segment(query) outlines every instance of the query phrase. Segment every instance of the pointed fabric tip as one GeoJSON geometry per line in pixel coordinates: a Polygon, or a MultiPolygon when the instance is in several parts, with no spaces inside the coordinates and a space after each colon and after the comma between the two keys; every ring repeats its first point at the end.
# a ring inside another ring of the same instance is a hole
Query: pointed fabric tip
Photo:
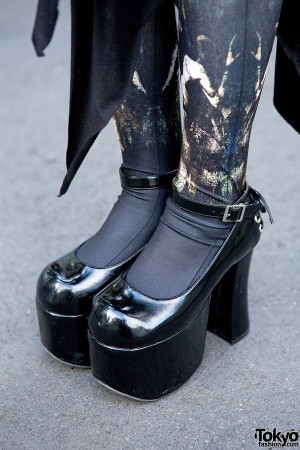
{"type": "Polygon", "coordinates": [[[36,42],[35,38],[32,34],[32,42],[37,56],[40,57],[44,57],[45,55],[44,51],[43,51],[44,49],[39,46],[38,42],[36,42]]]}
{"type": "Polygon", "coordinates": [[[63,196],[68,190],[70,184],[73,177],[70,179],[69,173],[68,171],[64,179],[58,195],[57,196],[58,198],[63,196]]]}
{"type": "Polygon", "coordinates": [[[67,172],[63,180],[58,197],[63,196],[68,190],[71,183],[83,161],[89,150],[98,136],[99,132],[107,125],[102,123],[100,127],[100,121],[99,124],[99,131],[88,140],[82,147],[76,147],[75,143],[74,146],[69,143],[67,150],[67,172]]]}

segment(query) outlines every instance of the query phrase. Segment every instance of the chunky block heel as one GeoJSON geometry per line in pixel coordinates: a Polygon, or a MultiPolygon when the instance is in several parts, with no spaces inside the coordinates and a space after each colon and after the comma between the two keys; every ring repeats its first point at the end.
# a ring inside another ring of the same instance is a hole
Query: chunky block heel
{"type": "Polygon", "coordinates": [[[36,302],[41,341],[44,346],[51,355],[65,363],[73,366],[86,367],[90,367],[89,349],[87,335],[87,322],[88,320],[86,315],[74,316],[65,316],[47,311],[41,307],[38,302],[36,302]]]}
{"type": "Polygon", "coordinates": [[[248,279],[251,260],[253,251],[251,251],[242,259],[228,270],[212,293],[210,307],[208,325],[208,330],[224,339],[231,344],[236,343],[248,333],[249,329],[248,300],[248,279]]]}
{"type": "Polygon", "coordinates": [[[206,301],[201,311],[191,323],[183,329],[169,338],[148,347],[132,349],[109,347],[97,341],[93,335],[89,333],[90,352],[93,363],[92,368],[92,374],[100,383],[119,393],[136,399],[149,401],[164,397],[179,387],[188,380],[200,364],[203,358],[209,306],[209,301],[206,301]]]}

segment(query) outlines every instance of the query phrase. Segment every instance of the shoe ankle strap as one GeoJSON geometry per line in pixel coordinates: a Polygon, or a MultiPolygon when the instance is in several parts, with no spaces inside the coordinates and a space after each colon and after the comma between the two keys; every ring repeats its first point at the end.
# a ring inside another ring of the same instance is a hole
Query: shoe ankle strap
{"type": "Polygon", "coordinates": [[[142,189],[165,188],[172,188],[172,182],[176,174],[177,170],[172,171],[164,174],[158,175],[141,176],[141,177],[134,175],[129,175],[125,173],[124,168],[121,167],[119,171],[120,175],[121,185],[123,188],[132,189],[142,189]]]}
{"type": "Polygon", "coordinates": [[[243,195],[237,202],[231,205],[219,205],[198,203],[181,195],[173,184],[172,197],[175,204],[181,208],[199,215],[210,217],[219,218],[224,222],[241,222],[245,218],[253,218],[260,212],[268,212],[269,214],[270,222],[273,223],[273,219],[269,208],[266,202],[259,192],[254,190],[248,185],[247,185],[243,195]],[[249,202],[249,195],[251,199],[251,203],[246,202],[242,202],[247,199],[249,202]]]}

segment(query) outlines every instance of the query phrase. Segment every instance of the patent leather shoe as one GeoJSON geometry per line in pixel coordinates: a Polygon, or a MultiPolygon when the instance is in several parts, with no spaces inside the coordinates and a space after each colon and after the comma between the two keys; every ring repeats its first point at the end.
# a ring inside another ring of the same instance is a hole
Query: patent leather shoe
{"type": "MultiPolygon", "coordinates": [[[[104,288],[132,264],[142,249],[121,263],[108,267],[102,268],[92,267],[80,261],[75,255],[78,248],[47,265],[38,278],[36,293],[36,303],[41,341],[50,354],[63,362],[75,366],[90,367],[89,347],[87,335],[87,321],[91,310],[93,296],[104,288]]],[[[170,188],[176,171],[165,174],[140,177],[126,174],[121,167],[120,171],[121,185],[127,189],[143,189],[170,188]]]]}
{"type": "Polygon", "coordinates": [[[167,395],[181,386],[195,371],[200,364],[203,356],[207,328],[232,344],[240,340],[248,332],[249,324],[247,301],[247,288],[249,268],[253,249],[259,241],[263,225],[260,212],[270,211],[262,196],[248,185],[243,195],[234,205],[208,205],[196,203],[184,197],[173,188],[173,200],[178,206],[196,214],[215,217],[234,224],[229,235],[206,271],[193,285],[180,295],[174,298],[160,299],[151,298],[137,291],[125,281],[125,273],[112,282],[107,288],[95,296],[89,320],[89,336],[92,374],[104,385],[122,394],[141,400],[155,400],[167,395]]]}

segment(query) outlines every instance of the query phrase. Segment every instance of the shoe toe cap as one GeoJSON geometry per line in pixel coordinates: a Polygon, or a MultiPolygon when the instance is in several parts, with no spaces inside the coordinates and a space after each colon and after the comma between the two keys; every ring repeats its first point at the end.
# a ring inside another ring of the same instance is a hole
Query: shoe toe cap
{"type": "Polygon", "coordinates": [[[38,279],[36,292],[37,300],[41,307],[54,313],[69,315],[74,315],[86,313],[87,303],[88,298],[91,308],[91,301],[92,297],[95,293],[93,290],[93,283],[91,283],[91,279],[95,270],[77,260],[73,251],[46,266],[41,273],[38,279]]]}
{"type": "Polygon", "coordinates": [[[97,340],[105,345],[120,348],[137,348],[148,344],[151,339],[152,334],[157,332],[155,324],[152,318],[151,312],[147,311],[145,304],[141,298],[137,298],[133,293],[132,289],[128,289],[121,279],[121,277],[100,293],[95,296],[93,300],[93,307],[89,319],[89,330],[91,335],[97,340]]]}
{"type": "Polygon", "coordinates": [[[91,334],[95,339],[108,346],[123,348],[134,348],[140,345],[143,338],[147,336],[147,331],[142,321],[138,320],[137,318],[128,316],[127,314],[112,307],[104,303],[100,303],[91,313],[89,319],[89,329],[91,334]]]}

